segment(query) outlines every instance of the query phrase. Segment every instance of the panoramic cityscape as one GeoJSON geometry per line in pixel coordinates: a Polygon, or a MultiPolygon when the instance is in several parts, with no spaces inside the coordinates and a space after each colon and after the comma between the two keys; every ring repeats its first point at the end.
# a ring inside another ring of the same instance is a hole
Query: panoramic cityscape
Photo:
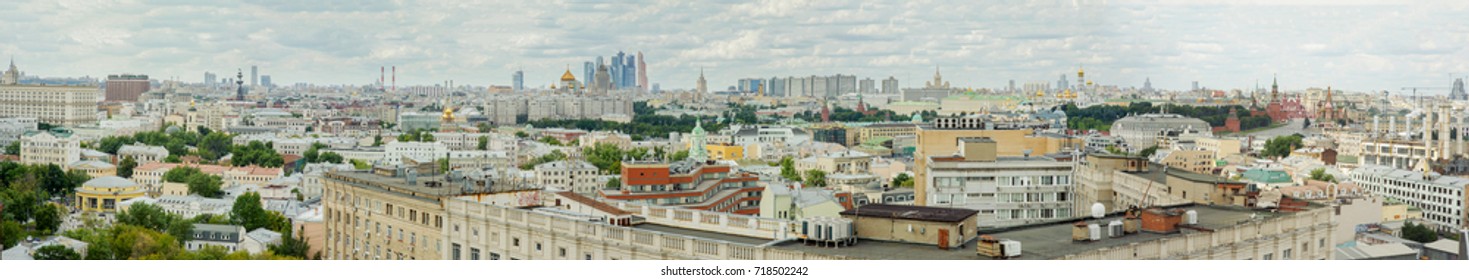
{"type": "MultiPolygon", "coordinates": [[[[1027,1],[1018,3],[758,1],[742,3],[630,2],[483,3],[388,1],[241,3],[176,3],[139,0],[122,3],[24,2],[1,4],[0,101],[0,260],[1312,260],[1466,260],[1469,192],[1469,23],[1469,4],[1413,5],[1367,1],[1255,1],[1182,4],[1145,1],[1027,1]]],[[[803,267],[750,273],[808,275],[803,267]]],[[[667,268],[663,276],[705,272],[667,268]]]]}

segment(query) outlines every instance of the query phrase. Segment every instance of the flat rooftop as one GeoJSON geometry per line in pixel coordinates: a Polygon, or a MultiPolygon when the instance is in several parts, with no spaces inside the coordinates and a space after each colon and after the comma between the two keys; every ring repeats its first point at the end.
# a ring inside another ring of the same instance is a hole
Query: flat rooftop
{"type": "Polygon", "coordinates": [[[681,228],[667,226],[649,223],[644,223],[631,227],[633,228],[671,234],[695,237],[746,245],[756,246],[770,242],[773,239],[766,239],[742,236],[716,232],[681,228]]]}
{"type": "MultiPolygon", "coordinates": [[[[1141,232],[1115,238],[1105,237],[1100,240],[1091,242],[1072,242],[1072,224],[1080,219],[1052,223],[981,231],[981,235],[990,235],[1000,239],[1016,240],[1022,243],[1022,260],[1044,260],[1061,258],[1068,255],[1112,247],[1179,236],[1196,232],[1196,230],[1180,228],[1181,233],[1163,234],[1141,232]]],[[[838,255],[861,259],[922,260],[988,260],[992,258],[977,255],[975,245],[978,240],[972,240],[957,248],[942,250],[933,245],[861,239],[851,246],[839,247],[824,247],[804,244],[798,241],[785,242],[771,246],[774,248],[829,255],[838,255]]],[[[1190,205],[1171,208],[1197,211],[1199,219],[1198,227],[1213,229],[1229,227],[1251,220],[1252,214],[1258,219],[1270,219],[1291,214],[1254,210],[1241,207],[1221,206],[1190,205]]],[[[1102,219],[1101,224],[1122,218],[1120,212],[1102,219]]]]}

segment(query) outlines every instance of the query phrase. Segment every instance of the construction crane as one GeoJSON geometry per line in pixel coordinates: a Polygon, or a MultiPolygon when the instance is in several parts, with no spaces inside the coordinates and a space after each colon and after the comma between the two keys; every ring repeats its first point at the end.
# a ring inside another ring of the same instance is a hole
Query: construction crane
{"type": "Polygon", "coordinates": [[[1421,107],[1423,101],[1418,97],[1417,91],[1421,89],[1426,90],[1451,90],[1451,87],[1403,87],[1402,90],[1407,91],[1412,91],[1413,99],[1418,102],[1421,107]]]}

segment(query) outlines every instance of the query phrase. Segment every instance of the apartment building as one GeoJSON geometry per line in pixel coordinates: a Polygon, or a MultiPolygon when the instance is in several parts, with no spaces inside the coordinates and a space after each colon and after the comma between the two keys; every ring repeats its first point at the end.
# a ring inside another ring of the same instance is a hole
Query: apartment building
{"type": "Polygon", "coordinates": [[[562,160],[540,164],[534,167],[537,183],[548,190],[571,191],[583,195],[595,196],[604,185],[604,181],[600,180],[600,169],[588,162],[580,160],[562,160]]]}
{"type": "Polygon", "coordinates": [[[26,117],[35,118],[41,122],[55,125],[72,126],[95,123],[97,119],[98,99],[98,88],[94,87],[35,85],[17,85],[0,85],[0,117],[26,117]]]}
{"type": "Polygon", "coordinates": [[[1403,170],[1381,165],[1364,165],[1350,172],[1351,181],[1359,185],[1372,194],[1400,201],[1410,206],[1423,209],[1422,220],[1427,222],[1431,227],[1441,231],[1454,231],[1469,225],[1469,212],[1465,211],[1464,201],[1469,199],[1469,192],[1464,191],[1469,184],[1469,178],[1446,176],[1431,172],[1403,170]]]}
{"type": "Polygon", "coordinates": [[[336,171],[326,173],[324,178],[323,215],[325,239],[324,258],[336,260],[442,259],[449,252],[443,234],[446,227],[444,205],[456,197],[491,203],[508,203],[523,199],[539,201],[538,192],[530,192],[526,185],[497,181],[493,174],[458,173],[430,176],[425,171],[435,168],[430,164],[415,166],[380,167],[369,171],[336,171]]]}
{"type": "Polygon", "coordinates": [[[926,181],[927,206],[971,209],[978,211],[979,226],[984,228],[1005,227],[1052,222],[1071,218],[1075,196],[1073,192],[1073,162],[1060,162],[1046,157],[997,157],[997,144],[990,138],[959,138],[959,154],[952,156],[932,156],[924,158],[926,171],[919,180],[926,181]]]}
{"type": "Polygon", "coordinates": [[[600,189],[600,196],[613,201],[624,201],[667,206],[678,206],[692,209],[755,215],[759,213],[759,204],[764,187],[758,184],[759,177],[753,174],[731,172],[732,167],[727,165],[687,160],[678,162],[634,161],[623,162],[621,168],[621,187],[614,189],[606,188],[600,189]]]}
{"type": "Polygon", "coordinates": [[[58,166],[65,167],[81,159],[80,139],[68,131],[58,130],[38,131],[27,132],[21,139],[21,164],[54,164],[58,166]]]}

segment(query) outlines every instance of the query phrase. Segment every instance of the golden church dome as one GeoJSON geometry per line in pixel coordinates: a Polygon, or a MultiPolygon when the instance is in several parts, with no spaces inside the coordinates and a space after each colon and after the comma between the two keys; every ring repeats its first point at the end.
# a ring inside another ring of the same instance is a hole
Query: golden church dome
{"type": "Polygon", "coordinates": [[[575,81],[576,77],[568,70],[561,76],[561,81],[565,82],[568,81],[575,81]]]}

